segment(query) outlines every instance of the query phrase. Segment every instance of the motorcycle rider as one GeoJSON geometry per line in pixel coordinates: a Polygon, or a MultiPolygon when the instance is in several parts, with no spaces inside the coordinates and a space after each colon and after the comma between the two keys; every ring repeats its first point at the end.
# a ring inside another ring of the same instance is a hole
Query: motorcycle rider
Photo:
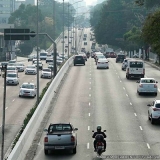
{"type": "MultiPolygon", "coordinates": [[[[104,144],[104,152],[106,149],[106,142],[104,138],[106,138],[107,137],[105,133],[101,131],[102,127],[100,125],[98,126],[97,127],[97,132],[94,132],[93,136],[91,137],[93,138],[96,138],[97,135],[100,134],[104,137],[102,140],[102,141],[104,144]]],[[[96,151],[96,146],[97,140],[95,139],[94,142],[94,151],[96,151]]]]}

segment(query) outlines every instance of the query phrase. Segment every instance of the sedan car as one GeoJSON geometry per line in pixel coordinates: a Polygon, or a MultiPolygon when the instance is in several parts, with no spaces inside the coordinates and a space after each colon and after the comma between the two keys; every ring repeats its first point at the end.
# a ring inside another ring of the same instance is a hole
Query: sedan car
{"type": "Polygon", "coordinates": [[[52,74],[51,69],[49,68],[43,68],[43,69],[41,73],[41,78],[51,78],[52,74]]]}
{"type": "Polygon", "coordinates": [[[53,62],[48,64],[48,68],[52,70],[54,69],[54,63],[53,62]]]}
{"type": "Polygon", "coordinates": [[[23,72],[24,70],[24,64],[22,63],[16,63],[16,67],[18,71],[19,72],[23,72]]]}
{"type": "Polygon", "coordinates": [[[53,62],[53,56],[48,57],[46,59],[46,63],[51,62],[53,62]]]}
{"type": "MultiPolygon", "coordinates": [[[[43,69],[43,65],[41,61],[38,61],[39,69],[43,70],[41,69],[43,69]]],[[[32,64],[36,65],[34,66],[37,67],[37,61],[33,61],[35,62],[32,64]]]]}
{"type": "Polygon", "coordinates": [[[11,72],[18,73],[17,67],[15,66],[7,66],[7,72],[11,72]]]}
{"type": "Polygon", "coordinates": [[[37,73],[37,69],[35,65],[28,65],[25,70],[25,74],[32,74],[36,75],[37,73]]]}
{"type": "Polygon", "coordinates": [[[148,112],[148,119],[151,120],[151,123],[154,124],[156,120],[159,121],[160,121],[160,100],[154,100],[152,103],[147,105],[148,107],[149,105],[148,112]]]}
{"type": "Polygon", "coordinates": [[[37,88],[35,87],[37,86],[32,83],[23,83],[20,88],[19,95],[19,97],[30,97],[34,98],[36,95],[36,90],[37,88]]]}
{"type": "Polygon", "coordinates": [[[110,69],[109,68],[109,62],[108,64],[109,61],[105,58],[99,58],[97,64],[97,69],[102,68],[110,69]]]}
{"type": "Polygon", "coordinates": [[[139,95],[143,93],[152,93],[156,95],[157,97],[158,89],[157,84],[158,82],[153,78],[141,78],[139,82],[138,80],[137,83],[139,83],[137,86],[137,92],[139,95]]]}
{"type": "Polygon", "coordinates": [[[19,74],[15,73],[9,72],[11,73],[7,73],[6,76],[6,84],[9,85],[18,85],[19,83],[18,75],[19,74]]]}

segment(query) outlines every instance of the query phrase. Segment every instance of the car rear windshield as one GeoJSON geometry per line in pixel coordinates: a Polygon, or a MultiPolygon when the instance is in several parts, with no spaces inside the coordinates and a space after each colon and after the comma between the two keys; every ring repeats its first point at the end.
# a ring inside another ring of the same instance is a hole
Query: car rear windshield
{"type": "Polygon", "coordinates": [[[22,88],[33,89],[34,89],[34,85],[28,84],[24,84],[23,83],[22,88]]]}
{"type": "Polygon", "coordinates": [[[50,72],[52,71],[49,69],[43,69],[43,71],[50,72]]]}
{"type": "Polygon", "coordinates": [[[135,61],[136,62],[130,62],[130,67],[133,68],[143,68],[143,62],[139,62],[135,61]]]}
{"type": "Polygon", "coordinates": [[[49,133],[54,132],[67,131],[72,131],[72,128],[70,124],[53,124],[55,125],[51,125],[49,128],[48,132],[51,132],[49,133]]]}
{"type": "Polygon", "coordinates": [[[156,104],[155,106],[156,108],[160,108],[160,104],[156,104]]]}
{"type": "Polygon", "coordinates": [[[146,80],[141,80],[141,83],[155,83],[155,80],[151,79],[144,79],[146,80]]]}
{"type": "Polygon", "coordinates": [[[81,56],[76,56],[75,59],[83,59],[83,57],[81,56]]]}
{"type": "Polygon", "coordinates": [[[47,53],[40,53],[40,56],[47,56],[47,53]]]}
{"type": "Polygon", "coordinates": [[[118,58],[125,58],[125,55],[118,55],[118,58]]]}
{"type": "Polygon", "coordinates": [[[13,77],[13,78],[18,76],[15,74],[7,74],[7,77],[13,77]]]}

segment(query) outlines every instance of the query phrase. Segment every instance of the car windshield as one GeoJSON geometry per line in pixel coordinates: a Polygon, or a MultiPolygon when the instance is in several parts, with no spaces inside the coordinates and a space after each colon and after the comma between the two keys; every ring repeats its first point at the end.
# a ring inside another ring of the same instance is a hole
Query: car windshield
{"type": "Polygon", "coordinates": [[[18,66],[24,66],[24,64],[15,64],[18,66]]]}
{"type": "Polygon", "coordinates": [[[156,108],[160,108],[160,104],[156,104],[155,106],[156,108]]]}
{"type": "Polygon", "coordinates": [[[16,68],[12,67],[8,67],[7,70],[16,70],[16,68]]]}
{"type": "Polygon", "coordinates": [[[151,79],[144,79],[146,80],[141,80],[141,83],[155,83],[155,80],[151,79]]]}
{"type": "MultiPolygon", "coordinates": [[[[37,61],[34,61],[34,64],[37,64],[37,61]]],[[[42,64],[41,60],[40,62],[39,60],[39,64],[42,64]]]]}
{"type": "Polygon", "coordinates": [[[70,124],[53,124],[55,125],[51,125],[49,128],[49,132],[55,132],[58,131],[56,132],[63,131],[71,131],[72,129],[70,124]]]}
{"type": "Polygon", "coordinates": [[[49,69],[43,69],[43,71],[50,72],[52,71],[49,69]]]}
{"type": "Polygon", "coordinates": [[[99,58],[105,58],[105,56],[101,55],[96,56],[99,58]]]}
{"type": "Polygon", "coordinates": [[[23,84],[21,88],[34,89],[34,85],[30,84],[23,84]]]}
{"type": "Polygon", "coordinates": [[[40,53],[40,56],[47,56],[47,53],[40,53]]]}
{"type": "Polygon", "coordinates": [[[130,63],[130,67],[133,68],[143,68],[143,62],[131,61],[130,63]]]}
{"type": "Polygon", "coordinates": [[[13,77],[13,78],[18,76],[15,74],[7,74],[7,77],[13,77]]]}
{"type": "Polygon", "coordinates": [[[35,66],[27,66],[27,68],[35,68],[35,66]]]}
{"type": "Polygon", "coordinates": [[[118,55],[119,58],[124,58],[126,56],[124,55],[118,55]]]}

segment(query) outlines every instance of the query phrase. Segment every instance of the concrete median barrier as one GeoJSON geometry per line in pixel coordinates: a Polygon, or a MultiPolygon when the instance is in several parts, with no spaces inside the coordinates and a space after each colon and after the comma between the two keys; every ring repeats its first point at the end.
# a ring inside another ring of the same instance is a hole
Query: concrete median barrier
{"type": "Polygon", "coordinates": [[[68,59],[56,76],[50,85],[47,91],[41,101],[31,119],[27,125],[21,136],[16,144],[16,145],[10,154],[8,158],[8,160],[23,160],[25,157],[28,150],[31,145],[35,135],[38,129],[39,128],[45,114],[49,107],[51,101],[55,94],[55,92],[61,81],[63,77],[66,73],[70,66],[72,65],[73,61],[73,57],[69,58],[71,59],[68,59]]]}

